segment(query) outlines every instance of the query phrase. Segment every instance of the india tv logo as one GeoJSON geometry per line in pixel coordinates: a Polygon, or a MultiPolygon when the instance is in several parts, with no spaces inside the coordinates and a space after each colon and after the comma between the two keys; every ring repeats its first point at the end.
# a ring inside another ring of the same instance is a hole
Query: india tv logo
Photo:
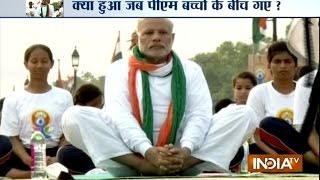
{"type": "Polygon", "coordinates": [[[266,172],[279,173],[298,172],[302,172],[303,168],[303,159],[302,155],[294,154],[271,155],[268,154],[260,155],[258,155],[254,154],[252,155],[248,155],[248,171],[251,172],[266,172]]]}

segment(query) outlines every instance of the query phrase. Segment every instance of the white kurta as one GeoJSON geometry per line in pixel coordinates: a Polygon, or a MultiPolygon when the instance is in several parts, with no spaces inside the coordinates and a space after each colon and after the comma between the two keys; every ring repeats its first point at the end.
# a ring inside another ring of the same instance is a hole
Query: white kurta
{"type": "MultiPolygon", "coordinates": [[[[127,60],[119,60],[112,64],[106,77],[105,92],[105,97],[106,105],[104,110],[107,114],[100,112],[101,110],[92,108],[75,106],[66,111],[63,117],[63,126],[65,135],[68,141],[89,154],[96,166],[109,169],[109,171],[117,165],[117,163],[110,163],[110,158],[134,152],[144,156],[147,149],[153,146],[140,126],[137,121],[133,116],[130,103],[128,85],[128,74],[129,68],[127,60]],[[90,137],[92,132],[95,143],[90,137]],[[76,134],[81,134],[81,139],[74,140],[80,136],[76,134]]],[[[192,155],[207,162],[196,167],[196,174],[203,170],[214,170],[224,172],[228,171],[229,163],[236,153],[238,149],[255,128],[254,117],[254,111],[245,106],[237,106],[228,108],[212,117],[212,106],[210,94],[205,78],[200,67],[194,62],[187,60],[181,60],[186,77],[186,108],[184,116],[179,129],[177,133],[176,146],[183,147],[187,147],[192,151],[192,155]]],[[[169,63],[155,72],[151,72],[149,77],[151,97],[152,98],[154,125],[154,136],[155,144],[159,134],[159,130],[166,117],[169,104],[171,100],[171,80],[172,76],[171,72],[172,64],[169,63]]],[[[142,114],[142,84],[140,71],[137,74],[137,93],[140,106],[141,116],[142,114]]]]}
{"type": "Polygon", "coordinates": [[[56,17],[54,10],[54,9],[53,5],[49,4],[49,8],[48,10],[47,6],[40,6],[42,5],[37,6],[36,11],[35,17],[41,17],[41,10],[42,12],[42,17],[46,17],[47,11],[49,11],[49,17],[56,17]]]}
{"type": "MultiPolygon", "coordinates": [[[[147,149],[149,149],[152,145],[139,125],[137,121],[133,116],[130,104],[128,85],[128,72],[129,70],[128,61],[124,60],[120,60],[112,65],[106,77],[105,92],[105,96],[106,104],[105,109],[115,121],[118,129],[122,138],[129,148],[138,153],[144,155],[147,149]]],[[[203,141],[205,134],[208,130],[208,124],[210,124],[210,119],[212,115],[212,105],[210,93],[204,76],[200,67],[193,61],[181,61],[186,77],[186,107],[184,117],[181,124],[179,132],[184,132],[180,141],[182,147],[188,147],[192,151],[199,148],[203,141]]],[[[155,71],[150,73],[149,79],[151,96],[153,108],[154,128],[154,143],[155,145],[158,138],[159,131],[167,115],[169,104],[171,100],[171,82],[172,76],[171,72],[172,66],[171,60],[170,63],[155,71]]],[[[143,115],[142,96],[142,81],[140,71],[137,74],[137,93],[140,106],[140,114],[143,115]]]]}

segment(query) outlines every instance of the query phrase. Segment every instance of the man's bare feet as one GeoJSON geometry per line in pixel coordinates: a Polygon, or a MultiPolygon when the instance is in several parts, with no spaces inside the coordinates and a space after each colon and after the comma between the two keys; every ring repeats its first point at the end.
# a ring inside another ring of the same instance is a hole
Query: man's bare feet
{"type": "Polygon", "coordinates": [[[151,163],[146,159],[140,155],[138,154],[126,154],[126,155],[115,157],[111,159],[117,162],[128,166],[134,169],[138,172],[145,175],[162,175],[163,173],[158,167],[151,163]]]}
{"type": "Polygon", "coordinates": [[[128,166],[134,169],[140,173],[144,175],[175,175],[180,173],[193,166],[198,164],[202,162],[202,161],[191,156],[190,150],[186,148],[177,148],[170,144],[163,147],[153,147],[147,150],[146,155],[145,153],[145,158],[138,154],[129,154],[113,158],[111,159],[115,161],[128,166]]]}

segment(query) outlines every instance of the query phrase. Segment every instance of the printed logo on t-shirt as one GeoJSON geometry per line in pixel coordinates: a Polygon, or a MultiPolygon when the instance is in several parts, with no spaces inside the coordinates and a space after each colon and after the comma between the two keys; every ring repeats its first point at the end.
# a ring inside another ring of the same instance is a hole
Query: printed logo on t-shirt
{"type": "Polygon", "coordinates": [[[284,120],[290,124],[291,126],[293,123],[293,110],[289,108],[282,108],[284,109],[280,109],[277,114],[277,118],[283,119],[284,120]]]}
{"type": "Polygon", "coordinates": [[[46,111],[42,110],[37,110],[32,113],[32,122],[34,129],[39,128],[39,129],[43,134],[46,138],[50,138],[52,136],[49,133],[49,126],[51,119],[49,115],[46,111]]]}

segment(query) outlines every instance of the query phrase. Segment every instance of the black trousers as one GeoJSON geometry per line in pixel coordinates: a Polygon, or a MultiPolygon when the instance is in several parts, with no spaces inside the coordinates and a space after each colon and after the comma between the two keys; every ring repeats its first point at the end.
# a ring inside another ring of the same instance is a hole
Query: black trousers
{"type": "MultiPolygon", "coordinates": [[[[5,136],[0,136],[0,176],[4,177],[12,168],[23,170],[30,170],[30,167],[22,162],[22,160],[14,153],[12,149],[12,145],[9,138],[5,136]]],[[[55,148],[47,148],[46,151],[46,155],[49,156],[53,157],[57,155],[56,154],[58,149],[58,147],[53,147],[55,148]]],[[[31,154],[30,149],[26,148],[26,150],[29,155],[31,154]]]]}
{"type": "Polygon", "coordinates": [[[303,154],[311,149],[307,142],[302,140],[300,133],[295,130],[290,124],[283,120],[278,118],[272,117],[268,117],[263,119],[260,123],[259,129],[259,133],[261,141],[262,141],[282,154],[286,153],[289,154],[303,154]]]}
{"type": "Polygon", "coordinates": [[[72,145],[67,145],[59,149],[57,156],[58,162],[67,167],[70,173],[73,174],[84,174],[92,169],[96,168],[95,167],[95,166],[91,159],[86,153],[72,145]]]}
{"type": "MultiPolygon", "coordinates": [[[[272,117],[266,117],[260,122],[259,129],[259,133],[261,141],[263,142],[273,149],[279,154],[303,154],[311,150],[310,146],[309,146],[308,142],[304,141],[301,136],[300,133],[295,130],[290,124],[283,120],[278,118],[272,117]]],[[[308,173],[319,173],[319,168],[314,165],[304,161],[303,164],[303,172],[308,173]]],[[[252,143],[249,148],[250,154],[266,154],[259,147],[252,143]]]]}

